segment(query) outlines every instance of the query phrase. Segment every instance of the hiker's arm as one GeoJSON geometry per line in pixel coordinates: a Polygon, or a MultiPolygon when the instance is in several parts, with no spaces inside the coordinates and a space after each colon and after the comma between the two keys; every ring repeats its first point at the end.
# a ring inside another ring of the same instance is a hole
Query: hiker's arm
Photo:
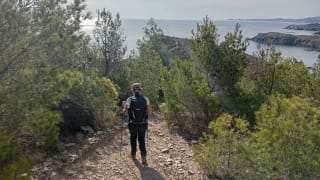
{"type": "Polygon", "coordinates": [[[128,97],[127,101],[123,101],[122,103],[123,111],[124,115],[128,116],[128,110],[130,107],[131,99],[129,98],[128,97]]]}
{"type": "Polygon", "coordinates": [[[126,106],[124,109],[124,115],[127,116],[128,116],[128,108],[126,106]]]}
{"type": "Polygon", "coordinates": [[[151,105],[148,105],[147,108],[147,112],[149,115],[152,111],[151,105]]]}
{"type": "Polygon", "coordinates": [[[128,116],[128,109],[125,101],[122,102],[123,112],[125,116],[128,116]]]}

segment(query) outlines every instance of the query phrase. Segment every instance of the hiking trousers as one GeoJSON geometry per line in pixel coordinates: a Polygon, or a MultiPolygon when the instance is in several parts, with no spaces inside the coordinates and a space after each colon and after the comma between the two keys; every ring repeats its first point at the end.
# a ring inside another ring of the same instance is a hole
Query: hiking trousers
{"type": "Polygon", "coordinates": [[[145,142],[145,138],[147,127],[147,123],[141,124],[135,124],[129,123],[128,128],[129,126],[130,135],[131,153],[131,155],[136,155],[137,147],[137,140],[138,138],[140,152],[142,157],[146,157],[147,152],[146,151],[145,142]]]}

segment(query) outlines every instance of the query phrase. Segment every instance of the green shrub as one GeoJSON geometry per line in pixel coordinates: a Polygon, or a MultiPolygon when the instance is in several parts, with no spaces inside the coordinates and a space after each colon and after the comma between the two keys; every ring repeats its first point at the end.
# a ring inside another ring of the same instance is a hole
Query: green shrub
{"type": "Polygon", "coordinates": [[[256,112],[257,120],[257,131],[252,134],[253,142],[248,150],[248,151],[251,156],[251,160],[254,165],[254,171],[259,174],[266,177],[268,176],[272,179],[319,179],[320,177],[320,124],[320,108],[316,106],[308,99],[303,99],[299,97],[286,98],[282,98],[278,96],[272,96],[267,103],[263,104],[260,109],[256,112]]]}
{"type": "Polygon", "coordinates": [[[267,102],[262,105],[260,109],[256,112],[256,128],[249,133],[247,129],[247,122],[240,119],[234,118],[230,115],[225,114],[221,116],[215,121],[211,122],[209,127],[213,128],[213,132],[209,134],[205,134],[200,140],[200,145],[197,145],[195,151],[196,159],[203,168],[207,170],[209,174],[219,178],[228,179],[320,179],[320,173],[319,171],[320,167],[320,111],[319,106],[315,105],[310,99],[304,99],[299,97],[285,98],[278,96],[271,96],[267,102]]]}
{"type": "Polygon", "coordinates": [[[208,86],[205,78],[203,74],[196,69],[195,65],[188,61],[176,60],[169,71],[163,72],[162,86],[165,94],[166,112],[165,116],[168,121],[169,122],[183,128],[189,126],[207,125],[210,119],[217,113],[218,109],[218,102],[217,98],[214,93],[210,92],[210,90],[208,86]]]}
{"type": "Polygon", "coordinates": [[[67,94],[62,100],[67,100],[72,102],[80,106],[84,110],[88,110],[93,116],[95,121],[93,122],[95,127],[105,127],[108,123],[112,124],[112,122],[116,117],[117,106],[116,106],[118,95],[116,87],[114,83],[109,79],[105,77],[99,77],[96,71],[92,70],[91,72],[83,73],[79,72],[81,76],[79,76],[79,82],[75,83],[68,89],[67,94]]]}
{"type": "Polygon", "coordinates": [[[189,119],[185,114],[183,106],[180,105],[170,99],[167,99],[165,104],[161,106],[161,110],[168,124],[168,126],[174,125],[183,128],[187,126],[188,120],[189,119]]]}
{"type": "Polygon", "coordinates": [[[23,159],[20,154],[21,152],[21,148],[20,144],[15,138],[14,134],[9,133],[6,131],[1,130],[0,133],[0,179],[29,179],[30,174],[29,171],[30,166],[30,162],[27,158],[23,159]],[[25,174],[26,172],[26,175],[22,177],[17,177],[21,174],[25,174]]]}
{"type": "Polygon", "coordinates": [[[243,156],[243,146],[246,145],[246,140],[248,133],[247,125],[248,127],[248,122],[238,118],[234,118],[228,114],[223,114],[215,121],[210,122],[209,128],[212,128],[212,133],[208,134],[204,133],[203,137],[200,140],[200,144],[196,145],[195,149],[196,161],[207,171],[210,176],[217,178],[228,179],[236,177],[241,177],[245,176],[247,171],[244,166],[245,162],[243,156]]]}

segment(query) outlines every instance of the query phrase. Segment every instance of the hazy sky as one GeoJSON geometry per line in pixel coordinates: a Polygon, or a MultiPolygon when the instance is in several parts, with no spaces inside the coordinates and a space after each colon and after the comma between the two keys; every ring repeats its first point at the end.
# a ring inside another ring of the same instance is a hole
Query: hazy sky
{"type": "Polygon", "coordinates": [[[113,13],[119,12],[122,19],[123,18],[149,19],[152,17],[156,19],[194,19],[198,20],[207,15],[212,19],[227,19],[231,18],[235,19],[240,18],[299,18],[315,16],[320,16],[320,0],[86,0],[87,8],[90,12],[95,13],[97,9],[105,8],[113,13]]]}

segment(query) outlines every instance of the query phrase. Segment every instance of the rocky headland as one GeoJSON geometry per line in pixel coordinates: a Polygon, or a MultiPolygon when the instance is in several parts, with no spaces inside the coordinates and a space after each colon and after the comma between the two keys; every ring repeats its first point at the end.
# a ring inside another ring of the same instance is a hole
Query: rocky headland
{"type": "Polygon", "coordinates": [[[287,34],[275,32],[270,32],[266,33],[260,33],[254,37],[249,40],[264,44],[271,43],[275,45],[295,46],[307,48],[309,50],[313,50],[320,51],[320,36],[314,35],[297,35],[287,34]]]}
{"type": "Polygon", "coordinates": [[[284,28],[287,29],[298,30],[313,31],[320,31],[320,23],[313,23],[309,24],[296,24],[290,25],[284,28]]]}

